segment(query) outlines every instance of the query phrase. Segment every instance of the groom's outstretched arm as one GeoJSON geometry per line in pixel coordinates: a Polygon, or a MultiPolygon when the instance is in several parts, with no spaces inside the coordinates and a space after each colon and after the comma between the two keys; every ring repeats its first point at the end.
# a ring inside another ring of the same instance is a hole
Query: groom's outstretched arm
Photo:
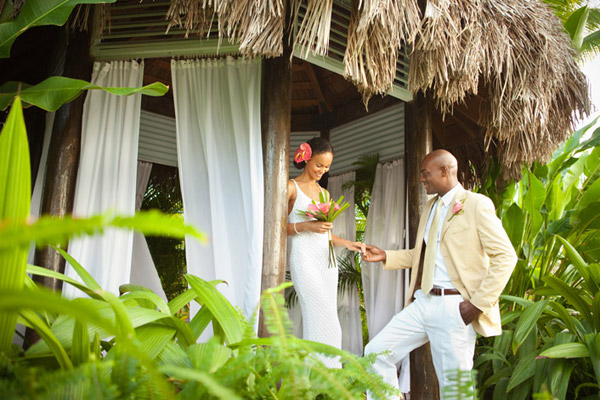
{"type": "Polygon", "coordinates": [[[389,250],[385,251],[374,245],[365,245],[365,252],[363,253],[362,260],[370,262],[382,262],[383,264],[382,268],[388,270],[407,268],[411,267],[412,264],[413,250],[389,250]]]}

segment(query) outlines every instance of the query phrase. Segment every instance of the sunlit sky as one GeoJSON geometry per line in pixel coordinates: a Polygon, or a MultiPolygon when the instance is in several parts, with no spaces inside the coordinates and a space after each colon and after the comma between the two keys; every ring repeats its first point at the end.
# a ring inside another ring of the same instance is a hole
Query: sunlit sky
{"type": "Polygon", "coordinates": [[[591,116],[584,121],[577,125],[583,126],[594,118],[600,114],[600,55],[597,55],[594,59],[587,62],[583,64],[582,70],[586,75],[589,81],[592,101],[593,104],[591,116]]]}

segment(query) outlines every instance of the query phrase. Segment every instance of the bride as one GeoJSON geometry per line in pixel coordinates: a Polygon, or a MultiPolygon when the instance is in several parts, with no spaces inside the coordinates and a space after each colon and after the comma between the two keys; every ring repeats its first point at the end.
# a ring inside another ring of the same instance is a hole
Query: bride
{"type": "MultiPolygon", "coordinates": [[[[338,267],[329,267],[329,240],[328,233],[333,227],[332,223],[319,221],[299,214],[298,211],[306,211],[312,200],[319,203],[319,194],[324,193],[328,199],[329,193],[318,184],[322,176],[329,171],[333,158],[333,149],[328,141],[319,137],[315,137],[299,147],[294,156],[294,166],[303,171],[300,175],[288,182],[288,222],[287,226],[288,244],[288,263],[293,283],[301,306],[303,326],[303,339],[322,343],[341,349],[342,335],[337,310],[338,267]]],[[[333,245],[346,247],[349,251],[361,251],[361,243],[351,241],[332,235],[333,245]]],[[[339,368],[340,364],[337,358],[317,356],[328,368],[339,368]]]]}

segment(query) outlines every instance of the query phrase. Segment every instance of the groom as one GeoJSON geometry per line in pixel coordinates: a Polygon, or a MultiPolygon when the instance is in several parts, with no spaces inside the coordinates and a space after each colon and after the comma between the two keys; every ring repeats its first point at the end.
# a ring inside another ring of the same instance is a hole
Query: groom
{"type": "Polygon", "coordinates": [[[414,301],[394,317],[366,346],[365,354],[387,352],[378,356],[372,368],[390,384],[398,388],[396,364],[413,350],[429,341],[434,365],[441,392],[449,384],[448,371],[472,369],[476,335],[491,336],[502,334],[498,298],[509,279],[517,260],[514,248],[495,213],[492,201],[483,195],[467,191],[457,181],[457,159],[446,150],[437,150],[428,154],[422,161],[420,178],[428,194],[436,196],[428,201],[420,220],[414,249],[385,251],[375,246],[367,245],[362,259],[371,262],[383,261],[383,270],[412,268],[407,304],[414,297],[414,301]]]}

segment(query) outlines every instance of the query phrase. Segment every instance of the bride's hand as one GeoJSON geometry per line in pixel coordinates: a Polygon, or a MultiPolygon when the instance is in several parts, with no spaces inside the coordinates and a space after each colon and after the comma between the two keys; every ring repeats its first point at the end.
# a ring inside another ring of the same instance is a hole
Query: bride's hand
{"type": "Polygon", "coordinates": [[[351,251],[358,252],[360,252],[361,256],[363,253],[364,247],[363,243],[359,242],[354,242],[350,241],[346,244],[346,248],[351,251]]]}
{"type": "Polygon", "coordinates": [[[311,221],[307,223],[308,229],[310,231],[317,233],[326,233],[332,229],[334,225],[330,222],[316,221],[311,221]]]}

